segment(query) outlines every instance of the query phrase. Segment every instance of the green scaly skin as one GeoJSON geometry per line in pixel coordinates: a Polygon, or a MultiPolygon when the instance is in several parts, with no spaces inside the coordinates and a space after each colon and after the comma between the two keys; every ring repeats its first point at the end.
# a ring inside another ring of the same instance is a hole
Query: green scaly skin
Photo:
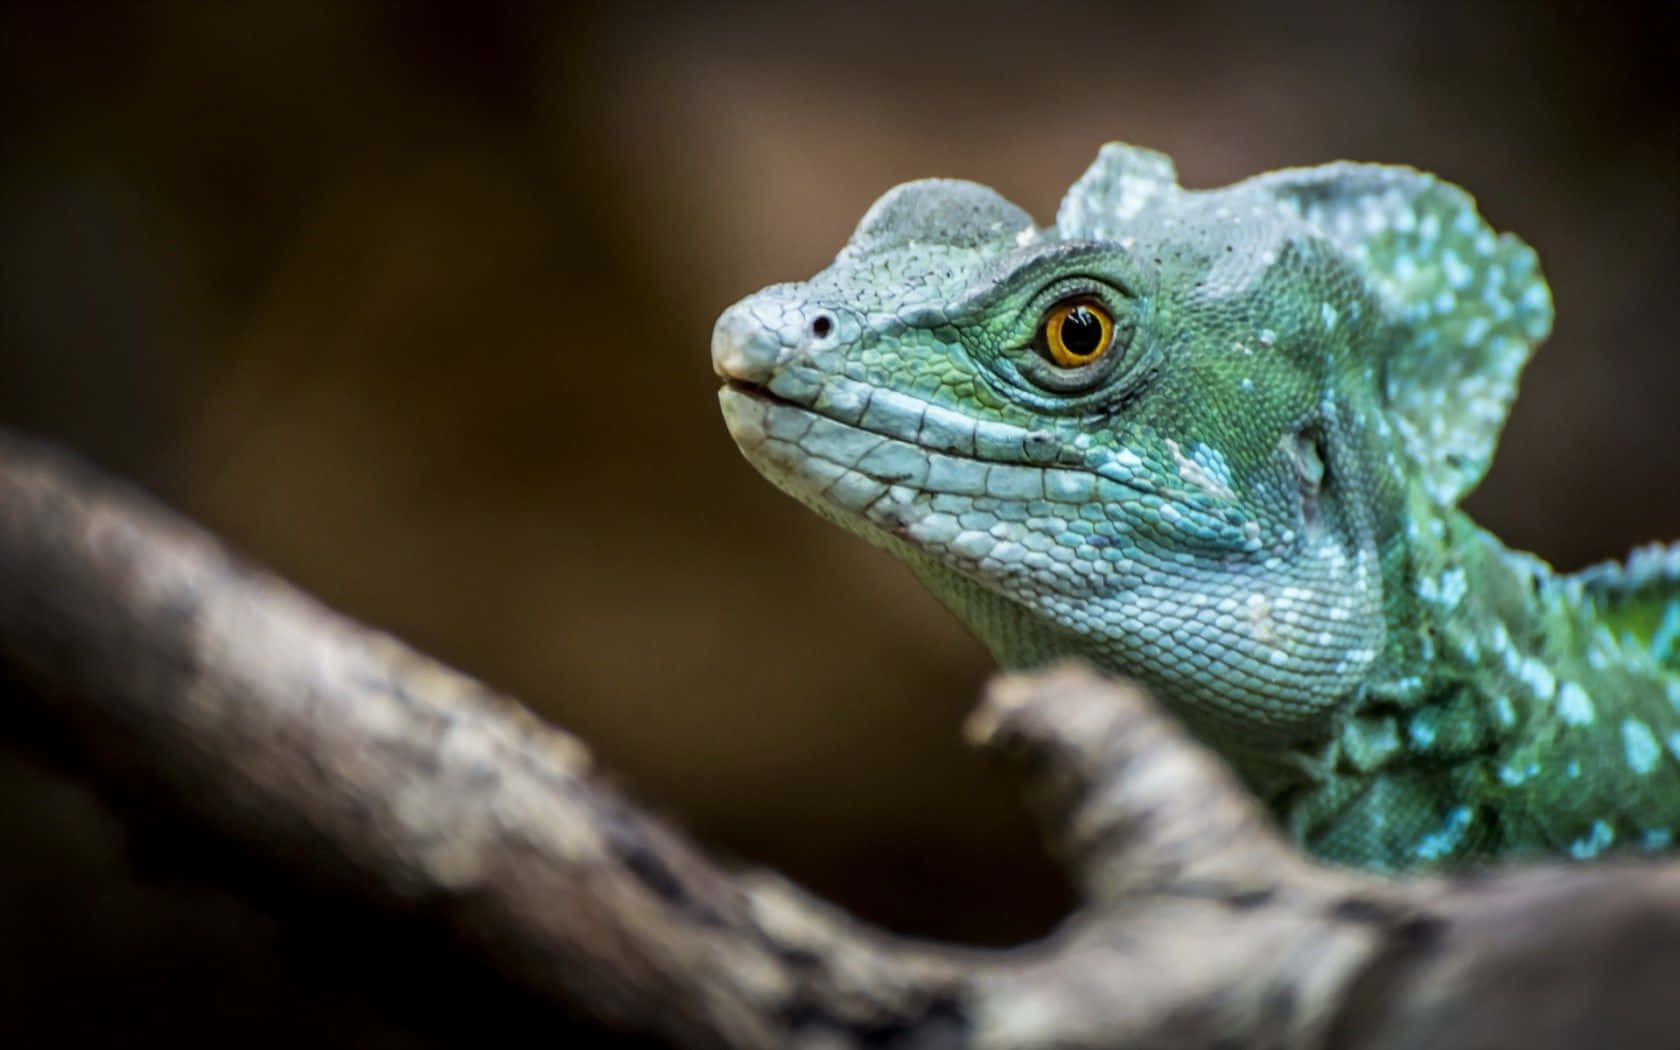
{"type": "Polygon", "coordinates": [[[717,321],[712,350],[725,420],[746,458],[775,484],[830,519],[899,557],[1011,668],[1073,654],[1140,680],[1233,763],[1303,844],[1334,861],[1388,870],[1512,857],[1668,849],[1680,827],[1680,546],[1651,548],[1620,564],[1562,577],[1534,557],[1508,550],[1456,508],[1486,469],[1526,358],[1551,327],[1551,301],[1531,248],[1486,226],[1463,190],[1411,169],[1346,163],[1270,173],[1215,191],[1183,191],[1166,156],[1112,143],[1070,191],[1048,229],[983,185],[935,179],[898,186],[873,206],[833,265],[806,282],[773,286],[734,305],[717,321]],[[1095,304],[1114,318],[1113,348],[1090,363],[1058,366],[1047,348],[1046,315],[1073,300],[1095,304]]]}

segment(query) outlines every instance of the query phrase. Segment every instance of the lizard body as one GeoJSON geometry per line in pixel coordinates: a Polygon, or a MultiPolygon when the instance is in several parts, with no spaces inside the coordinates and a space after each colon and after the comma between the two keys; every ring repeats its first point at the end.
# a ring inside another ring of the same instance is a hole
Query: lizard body
{"type": "Polygon", "coordinates": [[[987,187],[948,179],[906,183],[876,202],[833,264],[807,282],[772,286],[731,307],[717,322],[711,346],[725,421],[747,459],[775,484],[828,518],[895,554],[1010,668],[1072,654],[1140,680],[1233,764],[1307,847],[1335,861],[1388,870],[1517,856],[1667,849],[1680,829],[1680,544],[1568,576],[1501,544],[1456,507],[1485,471],[1528,353],[1550,330],[1551,297],[1528,245],[1489,229],[1464,191],[1413,169],[1344,163],[1269,173],[1218,190],[1184,191],[1163,154],[1111,143],[1070,191],[1047,229],[987,187]]]}

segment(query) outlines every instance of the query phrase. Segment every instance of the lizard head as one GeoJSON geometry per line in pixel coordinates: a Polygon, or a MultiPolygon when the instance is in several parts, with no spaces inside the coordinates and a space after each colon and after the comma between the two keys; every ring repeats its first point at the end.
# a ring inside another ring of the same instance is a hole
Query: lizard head
{"type": "Polygon", "coordinates": [[[899,186],[875,203],[832,265],[807,282],[772,286],[731,306],[716,323],[712,351],[724,417],[743,454],[775,484],[830,519],[897,554],[1010,666],[1073,653],[1138,677],[1193,718],[1244,731],[1298,733],[1370,678],[1386,649],[1385,591],[1410,505],[1450,506],[1482,473],[1525,353],[1550,314],[1527,247],[1487,232],[1463,192],[1408,169],[1345,165],[1276,173],[1211,192],[1181,190],[1165,156],[1111,144],[1066,198],[1048,229],[986,186],[933,179],[899,186]],[[1484,292],[1494,280],[1508,316],[1461,307],[1467,291],[1484,292]],[[1437,242],[1429,255],[1416,246],[1420,227],[1437,242]],[[1442,263],[1442,244],[1462,250],[1442,263]]]}

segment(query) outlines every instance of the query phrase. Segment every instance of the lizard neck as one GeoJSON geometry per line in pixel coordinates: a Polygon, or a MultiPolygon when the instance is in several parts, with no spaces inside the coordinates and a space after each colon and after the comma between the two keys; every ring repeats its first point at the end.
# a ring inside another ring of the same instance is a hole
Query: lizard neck
{"type": "Polygon", "coordinates": [[[1647,649],[1625,642],[1604,624],[1576,578],[1556,575],[1542,560],[1506,548],[1460,512],[1434,510],[1409,516],[1400,571],[1389,577],[1387,645],[1382,674],[1375,676],[1338,718],[1334,739],[1311,758],[1309,784],[1285,787],[1274,795],[1288,823],[1326,854],[1397,868],[1487,856],[1566,852],[1584,858],[1615,847],[1665,848],[1680,828],[1680,686],[1647,649]]]}

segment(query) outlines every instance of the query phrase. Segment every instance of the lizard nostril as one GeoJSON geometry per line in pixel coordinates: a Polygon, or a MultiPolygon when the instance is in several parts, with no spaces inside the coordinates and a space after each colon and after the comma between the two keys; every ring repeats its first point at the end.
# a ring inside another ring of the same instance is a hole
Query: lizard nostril
{"type": "Polygon", "coordinates": [[[833,321],[828,315],[819,315],[812,322],[810,326],[812,335],[818,339],[826,338],[833,329],[833,321]]]}

